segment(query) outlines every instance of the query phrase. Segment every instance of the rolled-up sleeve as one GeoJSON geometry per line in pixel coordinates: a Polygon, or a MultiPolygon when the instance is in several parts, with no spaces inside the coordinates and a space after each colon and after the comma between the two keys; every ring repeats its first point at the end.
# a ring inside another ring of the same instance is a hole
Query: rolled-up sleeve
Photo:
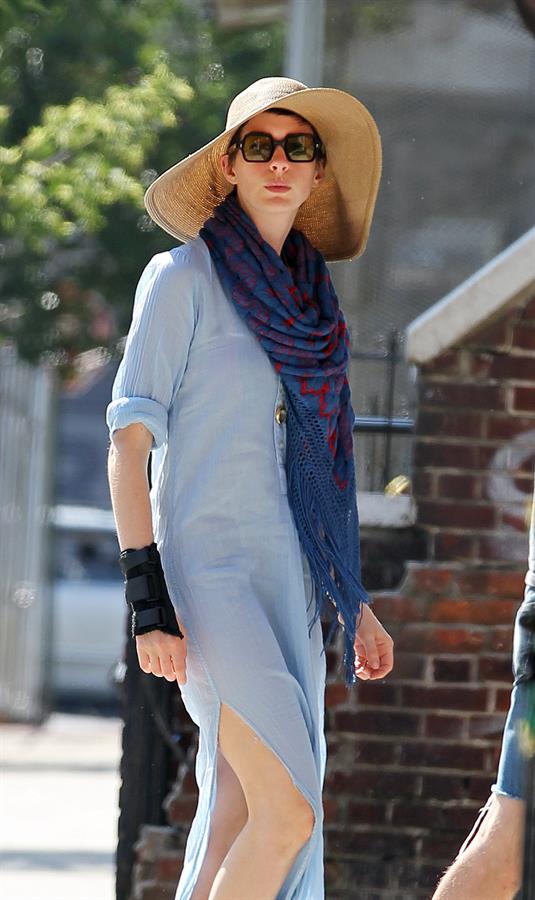
{"type": "Polygon", "coordinates": [[[189,350],[194,333],[196,318],[194,290],[194,272],[186,248],[179,248],[154,255],[143,271],[136,287],[131,323],[125,344],[124,353],[116,374],[112,388],[112,398],[106,409],[106,421],[111,439],[115,431],[136,422],[143,423],[153,436],[152,450],[158,448],[167,440],[169,411],[179,387],[186,367],[189,350]]]}

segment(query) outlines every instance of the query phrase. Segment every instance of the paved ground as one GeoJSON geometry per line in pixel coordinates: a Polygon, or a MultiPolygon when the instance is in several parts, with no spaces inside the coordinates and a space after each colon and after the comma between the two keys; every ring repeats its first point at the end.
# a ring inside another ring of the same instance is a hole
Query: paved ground
{"type": "Polygon", "coordinates": [[[54,711],[44,725],[0,724],[1,783],[0,788],[0,893],[2,900],[112,900],[115,896],[115,854],[117,835],[121,720],[115,717],[54,711]]]}

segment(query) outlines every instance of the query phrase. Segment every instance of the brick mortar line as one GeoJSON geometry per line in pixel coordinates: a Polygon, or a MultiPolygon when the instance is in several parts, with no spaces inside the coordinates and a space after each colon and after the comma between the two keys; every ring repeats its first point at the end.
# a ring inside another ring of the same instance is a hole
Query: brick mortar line
{"type": "MultiPolygon", "coordinates": [[[[428,620],[414,622],[414,621],[398,623],[389,623],[392,624],[400,624],[402,629],[411,626],[415,628],[423,628],[431,625],[438,628],[450,627],[455,629],[469,625],[471,629],[478,629],[488,631],[489,627],[495,628],[500,627],[513,629],[515,623],[499,625],[491,624],[493,625],[464,622],[439,622],[428,620]]],[[[438,656],[448,659],[448,654],[444,652],[430,653],[426,653],[419,651],[413,651],[414,655],[431,657],[438,656]]],[[[457,654],[458,655],[471,656],[478,657],[485,654],[480,652],[480,648],[476,648],[478,652],[471,653],[457,654]]],[[[493,651],[498,653],[503,651],[493,651]]],[[[508,655],[505,651],[503,655],[508,655]]],[[[389,617],[384,616],[385,620],[389,617]]],[[[411,652],[403,650],[402,652],[411,652]]],[[[520,606],[521,600],[518,601],[520,606]]],[[[497,598],[499,600],[504,598],[497,598]]]]}
{"type": "MultiPolygon", "coordinates": [[[[482,738],[470,738],[460,737],[448,739],[442,738],[437,738],[427,735],[422,735],[412,736],[391,734],[389,738],[380,739],[378,735],[366,733],[345,732],[341,730],[337,730],[336,735],[343,735],[346,742],[350,737],[355,744],[365,739],[369,742],[382,743],[389,745],[396,741],[403,741],[403,744],[417,745],[428,744],[439,746],[458,746],[460,743],[463,747],[467,746],[476,749],[489,749],[489,743],[493,744],[502,738],[501,732],[494,737],[482,738]]],[[[381,766],[391,771],[390,766],[403,765],[397,761],[390,763],[382,763],[381,766]]],[[[507,714],[503,713],[504,722],[507,714]]],[[[334,766],[334,771],[340,771],[334,766]]],[[[357,762],[357,765],[362,765],[357,762]]]]}
{"type": "MultiPolygon", "coordinates": [[[[455,497],[451,498],[443,495],[433,496],[426,494],[417,494],[414,498],[417,502],[421,501],[431,503],[439,503],[452,508],[468,506],[479,506],[485,508],[495,508],[497,505],[496,501],[473,497],[466,499],[455,497]]],[[[518,506],[522,506],[526,500],[518,500],[518,506]]]]}
{"type": "MultiPolygon", "coordinates": [[[[364,833],[371,831],[378,834],[389,833],[393,830],[403,829],[404,834],[411,832],[418,832],[413,836],[423,836],[433,833],[428,826],[402,825],[385,825],[381,824],[365,825],[350,825],[345,822],[343,830],[356,834],[364,833]]],[[[470,806],[467,804],[464,808],[469,809],[473,808],[478,810],[478,801],[473,801],[470,806]]],[[[332,830],[336,829],[336,825],[332,825],[332,830]]],[[[444,808],[443,805],[436,808],[438,809],[444,808]]],[[[351,854],[352,857],[358,854],[351,854]]]]}
{"type": "MultiPolygon", "coordinates": [[[[501,602],[515,601],[516,597],[501,595],[490,595],[486,593],[474,593],[467,590],[461,590],[456,582],[453,586],[443,588],[441,592],[433,592],[429,589],[409,586],[401,592],[392,590],[383,593],[379,590],[370,590],[371,595],[381,599],[389,600],[388,593],[393,597],[399,597],[400,601],[410,599],[414,600],[419,599],[413,596],[407,598],[407,588],[414,593],[418,592],[423,602],[428,605],[430,597],[437,601],[450,600],[459,600],[459,598],[475,600],[482,599],[501,602]]],[[[484,560],[476,574],[493,577],[497,573],[484,570],[484,560]]],[[[431,652],[418,652],[422,656],[440,656],[440,652],[431,652]]],[[[459,651],[454,655],[459,658],[471,656],[467,651],[459,651]]],[[[512,573],[520,578],[527,570],[527,566],[524,568],[520,567],[517,573],[512,573]]],[[[412,624],[412,620],[396,620],[400,626],[412,624]]],[[[406,650],[402,652],[415,654],[419,651],[411,651],[406,650]]],[[[492,622],[493,627],[499,627],[499,623],[492,622]]],[[[493,650],[488,652],[500,653],[500,651],[493,650]]],[[[441,624],[439,621],[431,624],[441,624]]],[[[511,627],[515,624],[511,620],[511,627]]],[[[388,614],[383,613],[387,619],[388,614]]],[[[509,623],[503,623],[504,627],[509,623]]],[[[447,658],[451,658],[448,653],[447,658]]]]}
{"type": "MultiPolygon", "coordinates": [[[[503,526],[498,526],[492,529],[477,527],[477,534],[474,534],[474,526],[470,529],[463,529],[453,526],[445,524],[440,526],[429,524],[426,521],[425,526],[426,530],[433,534],[437,533],[446,532],[450,535],[454,533],[462,535],[467,534],[472,535],[475,541],[481,536],[500,534],[505,538],[506,536],[503,532],[503,526]]],[[[528,534],[527,528],[525,532],[518,532],[518,534],[527,538],[528,534]]],[[[474,562],[478,559],[485,560],[485,557],[475,557],[474,562]]],[[[504,567],[508,565],[508,561],[504,559],[504,567]]],[[[432,498],[432,502],[437,502],[436,498],[432,498]]],[[[522,506],[522,502],[519,502],[518,506],[522,506]]]]}
{"type": "MultiPolygon", "coordinates": [[[[462,717],[476,715],[487,715],[493,711],[483,710],[467,710],[463,709],[459,710],[454,709],[442,710],[438,711],[429,706],[424,709],[404,706],[378,705],[366,704],[368,705],[360,705],[356,708],[352,707],[344,709],[340,707],[327,707],[330,709],[336,709],[342,712],[358,712],[362,711],[369,712],[377,712],[383,710],[387,712],[414,713],[424,715],[432,714],[433,715],[449,716],[453,715],[462,717]]],[[[388,742],[389,736],[377,736],[382,740],[388,742]]],[[[508,688],[509,684],[504,686],[508,688]]],[[[479,685],[477,689],[482,688],[479,685]]],[[[342,732],[336,731],[337,734],[342,732]]],[[[500,714],[500,711],[495,714],[500,714]]]]}
{"type": "MultiPolygon", "coordinates": [[[[493,409],[483,409],[473,406],[453,406],[448,403],[437,403],[433,405],[421,404],[414,418],[415,424],[414,435],[419,437],[418,426],[420,413],[453,417],[469,416],[473,418],[477,416],[486,422],[491,417],[505,420],[510,419],[512,424],[518,419],[532,420],[535,416],[531,408],[515,405],[512,396],[508,396],[503,408],[493,409]]],[[[535,387],[535,381],[519,385],[505,385],[508,391],[519,389],[531,392],[535,387]]],[[[471,440],[486,440],[490,443],[495,438],[479,438],[468,435],[457,435],[456,440],[463,438],[471,440]]],[[[445,438],[449,435],[439,435],[445,438]]]]}
{"type": "MultiPolygon", "coordinates": [[[[488,468],[461,468],[458,466],[442,466],[431,464],[418,466],[418,472],[422,472],[428,475],[434,475],[438,476],[444,474],[450,475],[475,476],[473,477],[488,476],[488,468]]],[[[532,482],[532,477],[528,474],[519,472],[517,477],[523,478],[527,481],[532,482]]],[[[431,445],[432,438],[424,440],[419,435],[418,437],[423,443],[431,445]]],[[[510,474],[510,469],[504,468],[502,471],[510,474]]]]}
{"type": "MultiPolygon", "coordinates": [[[[437,374],[425,373],[421,375],[420,383],[425,385],[432,384],[458,386],[491,387],[501,387],[506,381],[508,384],[517,382],[526,383],[535,383],[535,379],[531,377],[521,378],[517,376],[512,376],[503,378],[481,374],[467,374],[463,375],[453,374],[437,374]]],[[[510,353],[495,354],[494,356],[504,359],[513,360],[531,360],[535,359],[535,351],[528,351],[517,355],[510,353]]]]}
{"type": "MultiPolygon", "coordinates": [[[[439,434],[431,435],[416,431],[413,436],[413,439],[427,445],[432,445],[437,444],[441,446],[445,445],[454,447],[460,443],[464,445],[468,444],[479,448],[487,446],[494,447],[502,446],[507,440],[506,438],[490,438],[474,437],[470,435],[456,435],[452,436],[439,434]]],[[[520,417],[525,418],[532,419],[535,425],[535,413],[525,413],[523,410],[520,417]]],[[[460,409],[454,413],[444,413],[444,415],[457,415],[468,412],[460,409]]],[[[487,469],[478,470],[474,469],[468,469],[472,474],[478,471],[487,472],[487,469]]],[[[432,467],[435,472],[440,467],[431,465],[426,468],[432,467]]],[[[418,466],[418,471],[422,471],[427,467],[423,466],[418,466]]],[[[504,466],[503,471],[507,472],[511,470],[504,466]]],[[[511,415],[507,414],[503,417],[509,419],[511,415]]],[[[489,415],[485,413],[483,415],[489,415]]]]}
{"type": "MultiPolygon", "coordinates": [[[[434,736],[421,733],[402,734],[394,731],[386,734],[339,728],[335,730],[330,730],[327,736],[328,742],[332,739],[335,743],[339,735],[346,742],[350,739],[354,744],[365,738],[370,742],[388,745],[394,740],[418,744],[425,743],[440,744],[457,744],[462,743],[494,740],[494,738],[475,737],[471,738],[434,736]]],[[[505,720],[508,711],[492,710],[457,710],[445,713],[445,717],[452,716],[460,719],[464,725],[475,717],[482,724],[487,720],[495,718],[505,720]]],[[[393,712],[415,717],[420,716],[423,718],[416,724],[421,724],[425,715],[438,715],[430,709],[422,711],[397,707],[399,708],[384,710],[386,714],[393,712]]],[[[366,708],[365,713],[380,713],[384,708],[366,708]]],[[[358,714],[358,710],[340,710],[341,713],[354,712],[358,714]]],[[[498,740],[502,735],[497,735],[498,740]]]]}
{"type": "MultiPolygon", "coordinates": [[[[399,775],[420,775],[430,776],[437,775],[455,777],[478,776],[486,780],[495,778],[496,772],[494,768],[488,772],[482,772],[481,769],[454,769],[441,766],[403,766],[397,763],[392,764],[386,764],[381,766],[381,774],[385,773],[399,775]]],[[[377,773],[377,764],[358,763],[358,767],[352,771],[362,772],[377,773]]],[[[346,769],[332,769],[331,771],[344,773],[346,769]]],[[[400,798],[401,801],[406,798],[400,798]]]]}

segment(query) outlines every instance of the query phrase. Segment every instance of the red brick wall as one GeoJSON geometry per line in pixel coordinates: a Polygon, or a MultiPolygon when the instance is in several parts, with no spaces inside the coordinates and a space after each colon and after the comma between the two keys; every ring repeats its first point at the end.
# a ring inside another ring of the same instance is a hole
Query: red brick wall
{"type": "Polygon", "coordinates": [[[402,898],[430,897],[442,870],[451,862],[489,792],[494,777],[511,684],[512,618],[522,596],[525,569],[504,571],[490,566],[471,570],[463,564],[410,562],[403,583],[397,591],[376,593],[374,609],[395,639],[396,653],[395,670],[381,683],[362,682],[350,695],[340,683],[333,681],[327,685],[328,769],[325,786],[327,898],[402,898]]]}
{"type": "Polygon", "coordinates": [[[533,458],[535,451],[535,298],[512,308],[499,319],[420,369],[413,463],[413,495],[417,504],[418,522],[428,533],[429,559],[462,561],[470,564],[485,561],[525,564],[527,559],[525,513],[533,485],[533,458]]]}

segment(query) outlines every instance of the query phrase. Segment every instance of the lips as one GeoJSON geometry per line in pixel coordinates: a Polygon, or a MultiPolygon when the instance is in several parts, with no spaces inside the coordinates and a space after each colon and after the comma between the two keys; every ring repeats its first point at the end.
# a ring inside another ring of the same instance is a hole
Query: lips
{"type": "Polygon", "coordinates": [[[289,190],[290,189],[288,185],[278,184],[273,184],[269,185],[264,186],[269,190],[275,192],[285,192],[289,190]]]}

